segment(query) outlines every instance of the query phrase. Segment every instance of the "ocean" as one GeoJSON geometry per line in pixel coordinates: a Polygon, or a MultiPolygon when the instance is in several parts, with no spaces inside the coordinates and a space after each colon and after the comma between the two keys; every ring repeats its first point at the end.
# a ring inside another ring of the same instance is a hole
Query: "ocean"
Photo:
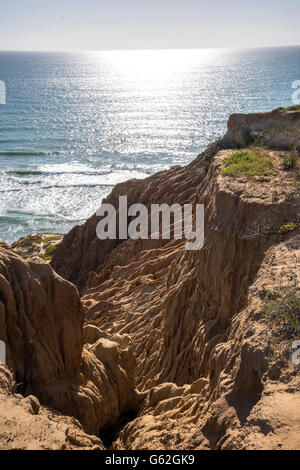
{"type": "Polygon", "coordinates": [[[300,47],[282,47],[245,50],[180,50],[85,52],[76,53],[0,52],[0,79],[6,83],[6,104],[0,104],[0,239],[10,242],[34,232],[51,232],[64,233],[77,224],[83,223],[99,206],[103,197],[107,196],[115,184],[131,178],[142,178],[172,166],[186,164],[198,155],[207,145],[225,132],[229,114],[265,111],[281,106],[292,106],[292,83],[300,78],[300,47]]]}

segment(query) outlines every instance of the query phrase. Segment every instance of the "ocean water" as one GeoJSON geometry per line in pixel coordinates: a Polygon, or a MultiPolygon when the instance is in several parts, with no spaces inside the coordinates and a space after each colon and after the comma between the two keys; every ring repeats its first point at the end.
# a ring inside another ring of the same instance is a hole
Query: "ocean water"
{"type": "Polygon", "coordinates": [[[212,141],[224,133],[228,117],[231,113],[264,111],[292,104],[292,82],[300,79],[300,47],[246,50],[193,50],[56,53],[0,52],[0,80],[6,81],[7,105],[0,105],[0,239],[10,242],[30,233],[47,231],[65,233],[73,226],[86,220],[96,209],[115,184],[130,178],[142,178],[163,169],[188,163],[212,141]]]}

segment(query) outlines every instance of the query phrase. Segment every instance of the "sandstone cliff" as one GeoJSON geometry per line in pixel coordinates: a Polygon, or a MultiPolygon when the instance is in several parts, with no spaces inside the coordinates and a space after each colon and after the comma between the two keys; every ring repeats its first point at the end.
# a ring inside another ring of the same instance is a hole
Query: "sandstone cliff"
{"type": "Polygon", "coordinates": [[[0,377],[1,391],[6,394],[14,390],[25,397],[32,395],[38,397],[42,404],[79,419],[85,431],[97,435],[102,428],[112,426],[120,415],[136,407],[137,395],[135,391],[135,360],[130,342],[124,343],[124,338],[119,336],[110,341],[103,338],[91,345],[85,339],[87,333],[83,329],[84,313],[77,290],[74,285],[58,276],[48,264],[28,262],[4,249],[0,249],[0,339],[6,344],[6,366],[2,366],[0,377]],[[8,388],[6,377],[12,376],[12,384],[8,388]]]}
{"type": "Polygon", "coordinates": [[[82,226],[74,227],[58,247],[51,264],[60,277],[48,265],[28,263],[2,249],[1,256],[1,298],[4,314],[0,323],[3,339],[8,343],[8,362],[23,395],[36,395],[44,404],[79,419],[85,430],[105,438],[118,420],[132,412],[131,421],[118,429],[110,443],[118,449],[205,449],[299,448],[300,404],[299,367],[291,361],[291,343],[297,336],[297,326],[293,329],[277,320],[270,323],[264,313],[279,291],[292,293],[298,300],[300,239],[299,234],[300,182],[297,166],[289,171],[283,170],[282,162],[292,150],[300,146],[300,111],[279,111],[249,116],[235,115],[229,119],[227,136],[211,146],[186,167],[177,167],[142,180],[133,180],[117,185],[106,201],[118,206],[119,195],[128,195],[128,205],[139,202],[149,207],[154,203],[205,204],[205,243],[201,251],[185,251],[185,240],[98,240],[95,229],[99,219],[95,214],[82,226]],[[221,171],[235,147],[262,145],[272,162],[272,171],[265,175],[232,177],[223,175],[221,171]],[[74,283],[82,294],[81,303],[75,287],[70,282],[74,283]]]}
{"type": "Polygon", "coordinates": [[[259,435],[261,447],[300,446],[296,430],[300,423],[298,392],[290,395],[290,389],[299,391],[299,382],[290,357],[289,344],[274,337],[265,323],[256,300],[266,281],[275,289],[283,283],[278,262],[266,277],[266,263],[270,254],[287,250],[286,269],[291,280],[297,276],[297,253],[299,238],[297,230],[291,234],[279,234],[280,227],[290,222],[299,223],[299,196],[296,173],[292,176],[278,168],[270,177],[252,178],[225,178],[220,173],[224,160],[232,151],[227,147],[241,146],[240,136],[251,136],[251,142],[260,137],[259,144],[271,149],[272,158],[276,161],[282,148],[294,148],[300,141],[300,112],[282,110],[258,115],[232,116],[228,124],[228,132],[222,140],[213,145],[188,166],[160,173],[141,181],[133,180],[116,186],[107,201],[117,206],[118,195],[127,195],[129,203],[141,202],[149,207],[151,203],[205,203],[205,245],[200,252],[186,252],[183,241],[147,240],[99,241],[94,233],[98,219],[95,215],[80,227],[75,227],[65,238],[54,257],[53,266],[81,289],[85,288],[83,298],[87,322],[98,326],[108,334],[128,333],[134,342],[138,366],[137,378],[139,390],[149,391],[139,417],[122,431],[117,446],[129,448],[174,448],[183,447],[234,448],[259,446],[253,442],[259,435]],[[275,405],[281,400],[287,400],[289,412],[283,411],[285,405],[275,405]],[[286,245],[289,236],[294,241],[286,245]]]}

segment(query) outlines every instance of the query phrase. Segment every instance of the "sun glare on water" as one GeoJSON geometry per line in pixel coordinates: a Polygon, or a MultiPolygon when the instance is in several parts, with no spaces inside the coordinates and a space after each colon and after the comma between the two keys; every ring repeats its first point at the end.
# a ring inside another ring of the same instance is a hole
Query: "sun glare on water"
{"type": "Polygon", "coordinates": [[[184,81],[185,72],[191,73],[193,67],[198,68],[201,63],[204,65],[212,61],[217,51],[213,49],[192,50],[149,50],[145,51],[141,50],[133,51],[109,51],[89,52],[88,56],[100,64],[104,62],[112,67],[118,77],[126,78],[131,85],[144,90],[151,85],[151,89],[155,88],[157,89],[161,88],[165,89],[167,84],[171,87],[174,79],[184,81]]]}

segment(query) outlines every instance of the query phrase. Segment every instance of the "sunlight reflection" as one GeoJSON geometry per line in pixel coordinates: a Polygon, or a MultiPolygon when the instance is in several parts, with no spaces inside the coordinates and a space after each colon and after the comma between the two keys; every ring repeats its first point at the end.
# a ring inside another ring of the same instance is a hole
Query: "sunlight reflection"
{"type": "Polygon", "coordinates": [[[177,87],[179,80],[184,81],[186,72],[190,74],[193,68],[198,68],[202,65],[204,66],[214,62],[215,55],[220,54],[220,50],[210,49],[204,49],[202,50],[162,50],[144,51],[140,50],[136,51],[110,51],[88,52],[89,58],[100,64],[104,62],[114,69],[117,76],[134,83],[134,86],[144,88],[150,86],[152,88],[165,87],[166,82],[170,82],[170,87],[175,79],[177,87]]]}

